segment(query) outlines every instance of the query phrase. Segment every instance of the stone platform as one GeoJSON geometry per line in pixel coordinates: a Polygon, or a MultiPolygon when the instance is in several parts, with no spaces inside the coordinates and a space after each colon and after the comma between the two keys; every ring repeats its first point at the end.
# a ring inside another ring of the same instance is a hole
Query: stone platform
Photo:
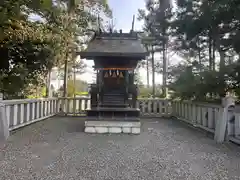
{"type": "Polygon", "coordinates": [[[136,134],[140,134],[141,130],[141,122],[136,122],[116,121],[85,121],[85,130],[83,130],[87,133],[98,133],[102,134],[107,133],[112,133],[116,134],[117,133],[136,134]]]}
{"type": "Polygon", "coordinates": [[[87,116],[88,117],[93,117],[97,118],[102,116],[107,117],[114,117],[126,118],[124,117],[132,118],[136,118],[140,117],[140,109],[136,108],[132,108],[128,107],[127,108],[117,107],[93,107],[95,108],[88,109],[86,110],[87,116]]]}

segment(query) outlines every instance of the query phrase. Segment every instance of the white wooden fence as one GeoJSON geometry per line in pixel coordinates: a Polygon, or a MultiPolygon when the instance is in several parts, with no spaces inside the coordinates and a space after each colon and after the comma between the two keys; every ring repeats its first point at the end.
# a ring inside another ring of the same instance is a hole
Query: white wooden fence
{"type": "MultiPolygon", "coordinates": [[[[196,103],[184,101],[172,101],[172,115],[181,120],[190,124],[195,127],[203,129],[211,133],[215,133],[215,132],[217,121],[220,121],[222,117],[221,118],[222,114],[219,112],[224,108],[220,105],[211,104],[203,103],[196,103]]],[[[235,108],[234,107],[230,107],[229,109],[228,107],[227,122],[227,138],[239,144],[240,144],[240,114],[235,112],[235,108]]]]}
{"type": "MultiPolygon", "coordinates": [[[[4,112],[6,116],[5,119],[7,122],[8,127],[10,131],[30,124],[50,117],[59,114],[66,115],[85,116],[86,109],[90,108],[90,98],[79,98],[59,98],[37,99],[11,100],[5,100],[1,102],[4,104],[4,112]]],[[[141,112],[141,117],[165,117],[174,116],[181,120],[186,122],[194,126],[205,130],[212,133],[215,133],[216,123],[220,120],[219,113],[222,107],[219,105],[199,103],[172,101],[164,99],[139,99],[137,102],[137,108],[139,108],[141,112]]],[[[227,115],[228,123],[228,127],[227,131],[229,139],[234,141],[240,144],[240,112],[236,113],[234,112],[234,108],[230,108],[227,115]]]]}
{"type": "MultiPolygon", "coordinates": [[[[137,102],[137,108],[139,108],[141,112],[141,116],[148,117],[160,117],[167,116],[171,115],[171,103],[169,100],[163,99],[139,99],[137,102]]],[[[64,113],[68,115],[85,115],[85,110],[89,108],[90,108],[90,99],[88,98],[59,98],[60,104],[62,104],[61,108],[64,113]]]]}
{"type": "MultiPolygon", "coordinates": [[[[4,103],[5,107],[6,120],[10,131],[30,124],[50,117],[59,114],[68,115],[85,116],[85,112],[87,108],[90,108],[90,98],[50,98],[46,99],[42,99],[34,99],[12,100],[7,100],[1,101],[4,103]]],[[[169,101],[161,99],[140,99],[137,103],[138,108],[140,108],[142,116],[152,117],[156,117],[169,116],[171,113],[171,105],[169,101]]]]}
{"type": "Polygon", "coordinates": [[[33,99],[13,100],[6,100],[2,102],[5,104],[6,117],[7,123],[9,127],[9,130],[13,130],[41,120],[48,118],[55,115],[55,114],[59,112],[58,110],[59,102],[57,98],[50,98],[48,99],[33,99]]]}
{"type": "Polygon", "coordinates": [[[213,133],[215,129],[216,122],[218,119],[218,114],[221,107],[220,105],[209,104],[199,103],[185,102],[177,101],[173,101],[172,104],[172,115],[186,122],[191,124],[196,127],[199,127],[213,133]]]}

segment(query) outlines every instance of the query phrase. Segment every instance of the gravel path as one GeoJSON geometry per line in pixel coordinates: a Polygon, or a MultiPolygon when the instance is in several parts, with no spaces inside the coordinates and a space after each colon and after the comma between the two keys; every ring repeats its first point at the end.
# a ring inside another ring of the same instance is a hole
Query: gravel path
{"type": "Polygon", "coordinates": [[[83,120],[76,118],[53,118],[29,126],[15,132],[10,138],[5,147],[0,149],[0,180],[69,180],[165,180],[197,180],[227,179],[231,180],[240,179],[240,147],[233,144],[218,145],[210,138],[203,133],[190,128],[179,122],[172,120],[143,120],[142,134],[138,135],[104,135],[86,134],[82,132],[83,124],[83,120]]]}

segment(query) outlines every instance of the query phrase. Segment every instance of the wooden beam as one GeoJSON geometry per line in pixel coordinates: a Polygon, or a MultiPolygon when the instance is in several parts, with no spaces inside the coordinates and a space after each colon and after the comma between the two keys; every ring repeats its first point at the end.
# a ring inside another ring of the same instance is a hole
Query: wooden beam
{"type": "Polygon", "coordinates": [[[95,68],[95,70],[134,70],[134,68],[126,68],[116,67],[112,67],[110,68],[95,68]]]}

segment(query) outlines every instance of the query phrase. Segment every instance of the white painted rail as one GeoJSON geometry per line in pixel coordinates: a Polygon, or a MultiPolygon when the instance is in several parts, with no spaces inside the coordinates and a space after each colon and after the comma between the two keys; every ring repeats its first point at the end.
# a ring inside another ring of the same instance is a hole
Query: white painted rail
{"type": "Polygon", "coordinates": [[[141,115],[145,117],[167,117],[171,115],[171,110],[172,112],[171,105],[171,101],[166,99],[138,99],[137,102],[137,108],[139,108],[141,112],[141,115]]]}
{"type": "Polygon", "coordinates": [[[235,106],[235,108],[233,108],[229,109],[229,112],[227,117],[228,121],[228,126],[227,130],[229,137],[230,140],[238,144],[240,144],[240,111],[239,113],[240,106],[235,106]]]}
{"type": "MultiPolygon", "coordinates": [[[[217,121],[221,120],[222,117],[219,116],[223,115],[220,112],[223,107],[220,105],[204,103],[198,103],[186,101],[172,101],[172,115],[177,118],[190,124],[194,126],[205,130],[212,133],[215,133],[215,129],[216,127],[217,121]]],[[[240,144],[240,112],[236,113],[234,107],[230,107],[228,110],[227,119],[227,135],[228,139],[240,144]]]]}
{"type": "Polygon", "coordinates": [[[75,98],[59,98],[59,111],[62,112],[66,115],[80,115],[85,116],[85,113],[86,109],[90,108],[91,106],[90,98],[81,97],[77,97],[75,98]]]}
{"type": "Polygon", "coordinates": [[[173,101],[172,104],[172,115],[186,122],[191,124],[196,127],[199,127],[208,131],[214,133],[216,122],[218,118],[219,111],[221,107],[220,105],[209,104],[201,103],[196,103],[184,101],[173,101]]]}
{"type": "Polygon", "coordinates": [[[33,99],[13,100],[7,100],[3,101],[3,102],[5,106],[6,119],[9,127],[9,130],[13,130],[30,124],[50,117],[55,115],[58,111],[58,99],[56,98],[49,98],[47,99],[33,99]]]}
{"type": "MultiPolygon", "coordinates": [[[[88,98],[78,97],[76,98],[58,98],[34,99],[12,100],[5,100],[0,102],[3,104],[5,116],[4,122],[7,122],[7,126],[10,131],[30,124],[39,121],[43,120],[55,115],[59,114],[79,116],[86,116],[86,109],[91,108],[90,99],[88,98]]],[[[205,130],[212,133],[215,133],[216,124],[220,119],[222,106],[213,104],[202,103],[198,103],[186,101],[174,101],[163,99],[137,99],[137,106],[140,110],[142,117],[168,117],[173,116],[194,126],[205,130]]],[[[236,142],[240,144],[240,108],[238,105],[239,109],[236,113],[236,107],[229,108],[227,116],[227,120],[228,124],[227,129],[227,134],[229,139],[236,142]]]]}
{"type": "MultiPolygon", "coordinates": [[[[90,99],[88,98],[79,97],[75,98],[53,98],[31,99],[11,100],[7,100],[1,101],[4,105],[7,123],[10,131],[30,124],[38,121],[46,119],[57,114],[74,115],[81,116],[85,116],[86,109],[91,108],[90,99]]],[[[171,113],[171,105],[170,101],[163,99],[139,99],[137,102],[137,106],[141,111],[142,116],[152,117],[156,117],[169,116],[171,113]]]]}
{"type": "MultiPolygon", "coordinates": [[[[163,99],[138,99],[137,104],[137,108],[139,108],[141,112],[141,116],[148,117],[160,117],[167,116],[171,115],[171,103],[169,100],[163,99]]],[[[80,115],[84,116],[85,114],[86,109],[90,108],[91,107],[90,100],[89,98],[59,98],[60,104],[60,110],[62,110],[65,114],[70,115],[75,115],[79,116],[80,115]]]]}

